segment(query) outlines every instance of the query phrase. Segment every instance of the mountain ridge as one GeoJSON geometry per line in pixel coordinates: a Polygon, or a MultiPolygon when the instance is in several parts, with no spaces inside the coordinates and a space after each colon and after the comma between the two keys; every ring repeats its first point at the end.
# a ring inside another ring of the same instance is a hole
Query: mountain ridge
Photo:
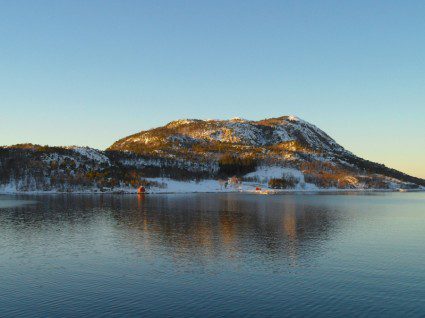
{"type": "Polygon", "coordinates": [[[170,134],[181,135],[202,141],[230,143],[255,146],[268,146],[284,142],[293,141],[299,141],[316,149],[324,149],[337,151],[341,152],[345,150],[339,145],[328,135],[323,131],[314,125],[295,116],[291,115],[259,120],[258,121],[235,118],[228,120],[210,119],[206,120],[198,119],[183,119],[172,121],[163,126],[139,132],[123,138],[114,143],[108,150],[119,150],[122,143],[127,143],[132,141],[146,143],[158,142],[159,136],[148,138],[152,134],[164,133],[164,130],[168,130],[170,134]]]}

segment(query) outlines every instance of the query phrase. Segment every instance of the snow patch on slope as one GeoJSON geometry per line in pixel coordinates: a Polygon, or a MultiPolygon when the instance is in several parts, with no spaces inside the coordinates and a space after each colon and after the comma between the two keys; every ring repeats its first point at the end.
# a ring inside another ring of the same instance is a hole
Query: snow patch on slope
{"type": "Polygon", "coordinates": [[[73,147],[69,149],[71,149],[77,153],[91,160],[93,160],[100,163],[108,163],[109,165],[110,161],[108,157],[107,157],[98,150],[92,148],[86,147],[73,147]]]}
{"type": "Polygon", "coordinates": [[[296,179],[300,183],[304,183],[304,176],[302,172],[298,170],[293,168],[274,166],[261,166],[254,172],[249,173],[244,176],[246,178],[255,179],[262,183],[267,183],[271,179],[281,178],[288,177],[292,177],[296,179]]]}

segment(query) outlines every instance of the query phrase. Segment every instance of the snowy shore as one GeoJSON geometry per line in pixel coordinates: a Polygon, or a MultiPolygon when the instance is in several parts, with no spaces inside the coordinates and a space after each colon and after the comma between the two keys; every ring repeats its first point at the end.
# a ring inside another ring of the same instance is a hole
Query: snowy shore
{"type": "MultiPolygon", "coordinates": [[[[351,188],[322,188],[318,187],[314,184],[305,182],[304,175],[301,171],[292,168],[271,166],[262,166],[257,171],[246,174],[241,180],[234,177],[227,180],[220,180],[210,179],[195,181],[181,181],[168,178],[145,178],[144,181],[152,185],[146,189],[146,193],[152,194],[179,193],[223,193],[236,192],[260,194],[304,193],[333,192],[366,192],[425,191],[425,186],[415,190],[404,190],[406,184],[396,182],[396,180],[388,179],[389,188],[384,189],[366,188],[363,184],[353,183],[351,188]],[[283,189],[273,189],[268,186],[270,180],[274,178],[283,178],[294,180],[294,187],[283,189]]],[[[137,189],[125,186],[101,189],[97,187],[86,189],[82,189],[78,187],[68,187],[66,191],[62,191],[55,189],[46,191],[34,189],[29,189],[23,190],[18,183],[11,183],[4,185],[0,185],[0,194],[45,194],[68,193],[84,194],[109,193],[137,193],[137,189]]]]}
{"type": "MultiPolygon", "coordinates": [[[[425,188],[413,190],[401,190],[397,188],[389,189],[365,189],[359,188],[349,189],[327,188],[319,188],[312,184],[298,184],[296,187],[288,189],[272,189],[267,186],[267,183],[251,182],[243,182],[239,184],[232,184],[225,186],[216,180],[186,181],[179,181],[166,178],[148,178],[147,181],[154,181],[158,186],[146,189],[146,194],[206,193],[241,193],[264,194],[304,193],[306,194],[310,193],[355,192],[392,192],[405,191],[409,192],[418,191],[425,191],[425,188]]],[[[0,187],[0,194],[136,194],[138,189],[125,187],[110,189],[102,189],[95,188],[82,191],[77,189],[74,191],[56,191],[58,190],[44,191],[40,190],[34,191],[20,191],[12,186],[7,187],[0,187]]]]}

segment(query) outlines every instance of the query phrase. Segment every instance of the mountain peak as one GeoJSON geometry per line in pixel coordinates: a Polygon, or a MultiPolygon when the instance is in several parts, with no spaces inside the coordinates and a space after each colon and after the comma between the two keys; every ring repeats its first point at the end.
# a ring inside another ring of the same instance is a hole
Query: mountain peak
{"type": "Polygon", "coordinates": [[[113,144],[109,149],[131,151],[137,153],[144,153],[161,150],[163,152],[175,152],[177,147],[182,147],[188,151],[195,145],[202,145],[206,152],[210,152],[208,147],[214,148],[224,144],[242,147],[250,147],[250,151],[257,152],[263,152],[270,149],[259,149],[266,147],[281,147],[290,142],[295,142],[307,151],[332,153],[332,154],[345,152],[344,148],[338,144],[322,130],[296,116],[292,115],[255,121],[243,119],[238,117],[227,120],[182,119],[171,122],[164,126],[141,132],[122,139],[113,144]]]}

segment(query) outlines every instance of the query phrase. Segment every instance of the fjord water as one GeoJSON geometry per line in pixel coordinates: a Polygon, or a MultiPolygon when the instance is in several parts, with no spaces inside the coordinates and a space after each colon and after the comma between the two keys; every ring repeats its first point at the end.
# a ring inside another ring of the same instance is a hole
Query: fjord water
{"type": "Polygon", "coordinates": [[[197,317],[272,317],[345,316],[420,317],[425,315],[425,193],[374,193],[370,194],[283,195],[261,196],[242,194],[208,194],[125,196],[113,195],[57,195],[0,197],[0,317],[90,316],[197,317]]]}

